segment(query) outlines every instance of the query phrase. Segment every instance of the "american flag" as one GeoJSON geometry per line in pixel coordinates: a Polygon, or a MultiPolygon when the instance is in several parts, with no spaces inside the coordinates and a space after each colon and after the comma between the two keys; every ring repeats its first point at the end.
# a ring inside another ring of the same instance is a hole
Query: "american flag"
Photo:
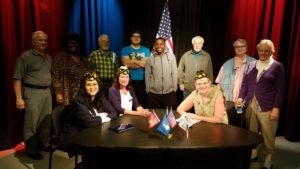
{"type": "Polygon", "coordinates": [[[165,3],[164,7],[160,21],[159,27],[158,30],[158,34],[157,32],[156,37],[161,37],[165,39],[166,41],[166,46],[168,50],[170,53],[174,53],[173,50],[173,45],[172,36],[171,25],[170,14],[168,6],[168,1],[165,1],[165,3]]]}
{"type": "Polygon", "coordinates": [[[177,124],[174,113],[173,114],[172,108],[172,106],[170,111],[169,112],[167,108],[167,114],[166,114],[168,122],[171,128],[174,129],[177,124]]]}

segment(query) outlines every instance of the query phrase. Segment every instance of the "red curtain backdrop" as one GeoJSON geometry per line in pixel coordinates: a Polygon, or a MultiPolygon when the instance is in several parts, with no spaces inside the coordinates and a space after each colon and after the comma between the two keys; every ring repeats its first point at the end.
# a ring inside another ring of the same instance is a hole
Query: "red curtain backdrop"
{"type": "Polygon", "coordinates": [[[292,12],[293,11],[291,18],[292,18],[291,27],[291,29],[289,35],[290,41],[289,46],[288,59],[287,57],[288,62],[287,66],[291,69],[288,70],[289,79],[289,83],[287,103],[287,112],[286,119],[285,123],[287,124],[285,130],[285,135],[288,140],[293,141],[300,141],[300,125],[299,121],[300,117],[299,109],[300,91],[299,85],[300,83],[300,47],[299,49],[300,43],[300,9],[299,4],[300,3],[295,0],[293,4],[292,12]]]}
{"type": "Polygon", "coordinates": [[[66,31],[67,21],[65,10],[66,10],[65,2],[61,0],[1,0],[0,2],[1,10],[0,8],[1,16],[1,44],[4,46],[2,50],[3,54],[1,59],[4,67],[4,76],[5,81],[3,85],[5,90],[1,97],[4,97],[3,101],[0,106],[4,110],[8,112],[9,123],[9,127],[12,131],[11,132],[12,144],[15,144],[22,140],[22,134],[23,112],[20,112],[15,109],[15,101],[12,83],[12,79],[14,64],[16,59],[20,53],[31,48],[31,33],[37,30],[42,30],[48,34],[48,52],[52,55],[60,51],[62,34],[66,31]]]}
{"type": "MultiPolygon", "coordinates": [[[[281,35],[285,5],[285,0],[276,0],[278,1],[270,0],[261,1],[259,0],[252,0],[248,1],[242,0],[234,0],[230,20],[228,35],[231,41],[232,42],[238,38],[245,38],[248,42],[249,48],[248,53],[253,56],[256,54],[255,47],[259,40],[263,38],[267,38],[271,39],[276,47],[280,46],[281,35]]],[[[228,50],[232,50],[232,44],[228,44],[227,47],[228,50]]],[[[274,56],[277,58],[277,51],[274,56]]]]}

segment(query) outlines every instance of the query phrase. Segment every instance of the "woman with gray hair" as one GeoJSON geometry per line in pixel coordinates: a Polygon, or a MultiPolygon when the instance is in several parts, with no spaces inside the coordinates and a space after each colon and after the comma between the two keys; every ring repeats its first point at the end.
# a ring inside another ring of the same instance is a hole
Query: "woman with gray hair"
{"type": "Polygon", "coordinates": [[[257,44],[257,49],[259,60],[254,62],[251,62],[247,70],[245,77],[243,81],[237,102],[240,104],[244,103],[247,107],[246,114],[247,124],[250,130],[254,132],[261,133],[264,142],[252,151],[252,158],[258,157],[260,161],[264,161],[263,169],[270,169],[272,166],[272,154],[274,149],[276,132],[278,124],[279,113],[283,100],[284,96],[285,82],[285,73],[283,65],[279,61],[274,60],[273,56],[275,49],[272,41],[268,39],[263,39],[257,44]]]}
{"type": "Polygon", "coordinates": [[[248,47],[247,42],[245,39],[239,38],[233,43],[233,47],[235,54],[235,56],[229,59],[224,63],[220,69],[217,77],[215,81],[216,83],[220,85],[221,89],[224,91],[224,95],[226,99],[227,107],[226,107],[228,115],[229,120],[229,124],[241,127],[245,127],[245,121],[244,114],[246,113],[240,112],[235,109],[234,102],[238,97],[240,88],[248,66],[251,62],[256,60],[248,55],[247,52],[248,47]]]}

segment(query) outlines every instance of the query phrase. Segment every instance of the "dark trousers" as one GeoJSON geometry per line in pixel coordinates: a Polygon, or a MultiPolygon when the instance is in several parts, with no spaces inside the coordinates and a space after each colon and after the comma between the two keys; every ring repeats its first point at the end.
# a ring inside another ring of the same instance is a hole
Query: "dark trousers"
{"type": "Polygon", "coordinates": [[[132,79],[131,84],[134,90],[138,100],[140,104],[141,105],[145,108],[147,108],[147,94],[145,90],[146,86],[145,88],[145,82],[142,80],[133,80],[132,79]]]}
{"type": "Polygon", "coordinates": [[[101,80],[102,84],[102,86],[100,86],[101,90],[105,96],[107,99],[108,97],[108,91],[111,86],[112,86],[113,81],[111,80],[101,80]]]}
{"type": "Polygon", "coordinates": [[[226,104],[227,104],[227,108],[226,109],[228,117],[229,123],[231,125],[233,125],[239,127],[246,128],[246,121],[245,116],[246,110],[244,106],[243,108],[243,113],[239,113],[239,114],[237,113],[235,107],[234,108],[234,103],[230,101],[227,101],[226,104]]]}
{"type": "Polygon", "coordinates": [[[173,110],[176,109],[177,103],[176,94],[175,92],[171,92],[166,94],[156,94],[149,92],[147,96],[148,106],[149,109],[156,109],[154,108],[162,109],[166,109],[166,107],[172,107],[173,110]]]}

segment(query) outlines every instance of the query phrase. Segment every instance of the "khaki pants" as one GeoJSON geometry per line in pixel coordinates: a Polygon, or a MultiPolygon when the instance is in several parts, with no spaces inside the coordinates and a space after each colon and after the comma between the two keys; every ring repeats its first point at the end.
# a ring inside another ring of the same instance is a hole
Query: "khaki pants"
{"type": "Polygon", "coordinates": [[[263,138],[263,142],[262,144],[258,146],[258,155],[260,160],[265,161],[265,159],[268,154],[272,154],[273,150],[274,150],[276,133],[277,128],[278,124],[278,121],[271,121],[270,119],[270,115],[271,111],[263,112],[261,112],[259,108],[255,96],[253,100],[252,100],[247,108],[246,113],[247,124],[250,131],[252,131],[258,133],[260,132],[263,138]]]}

